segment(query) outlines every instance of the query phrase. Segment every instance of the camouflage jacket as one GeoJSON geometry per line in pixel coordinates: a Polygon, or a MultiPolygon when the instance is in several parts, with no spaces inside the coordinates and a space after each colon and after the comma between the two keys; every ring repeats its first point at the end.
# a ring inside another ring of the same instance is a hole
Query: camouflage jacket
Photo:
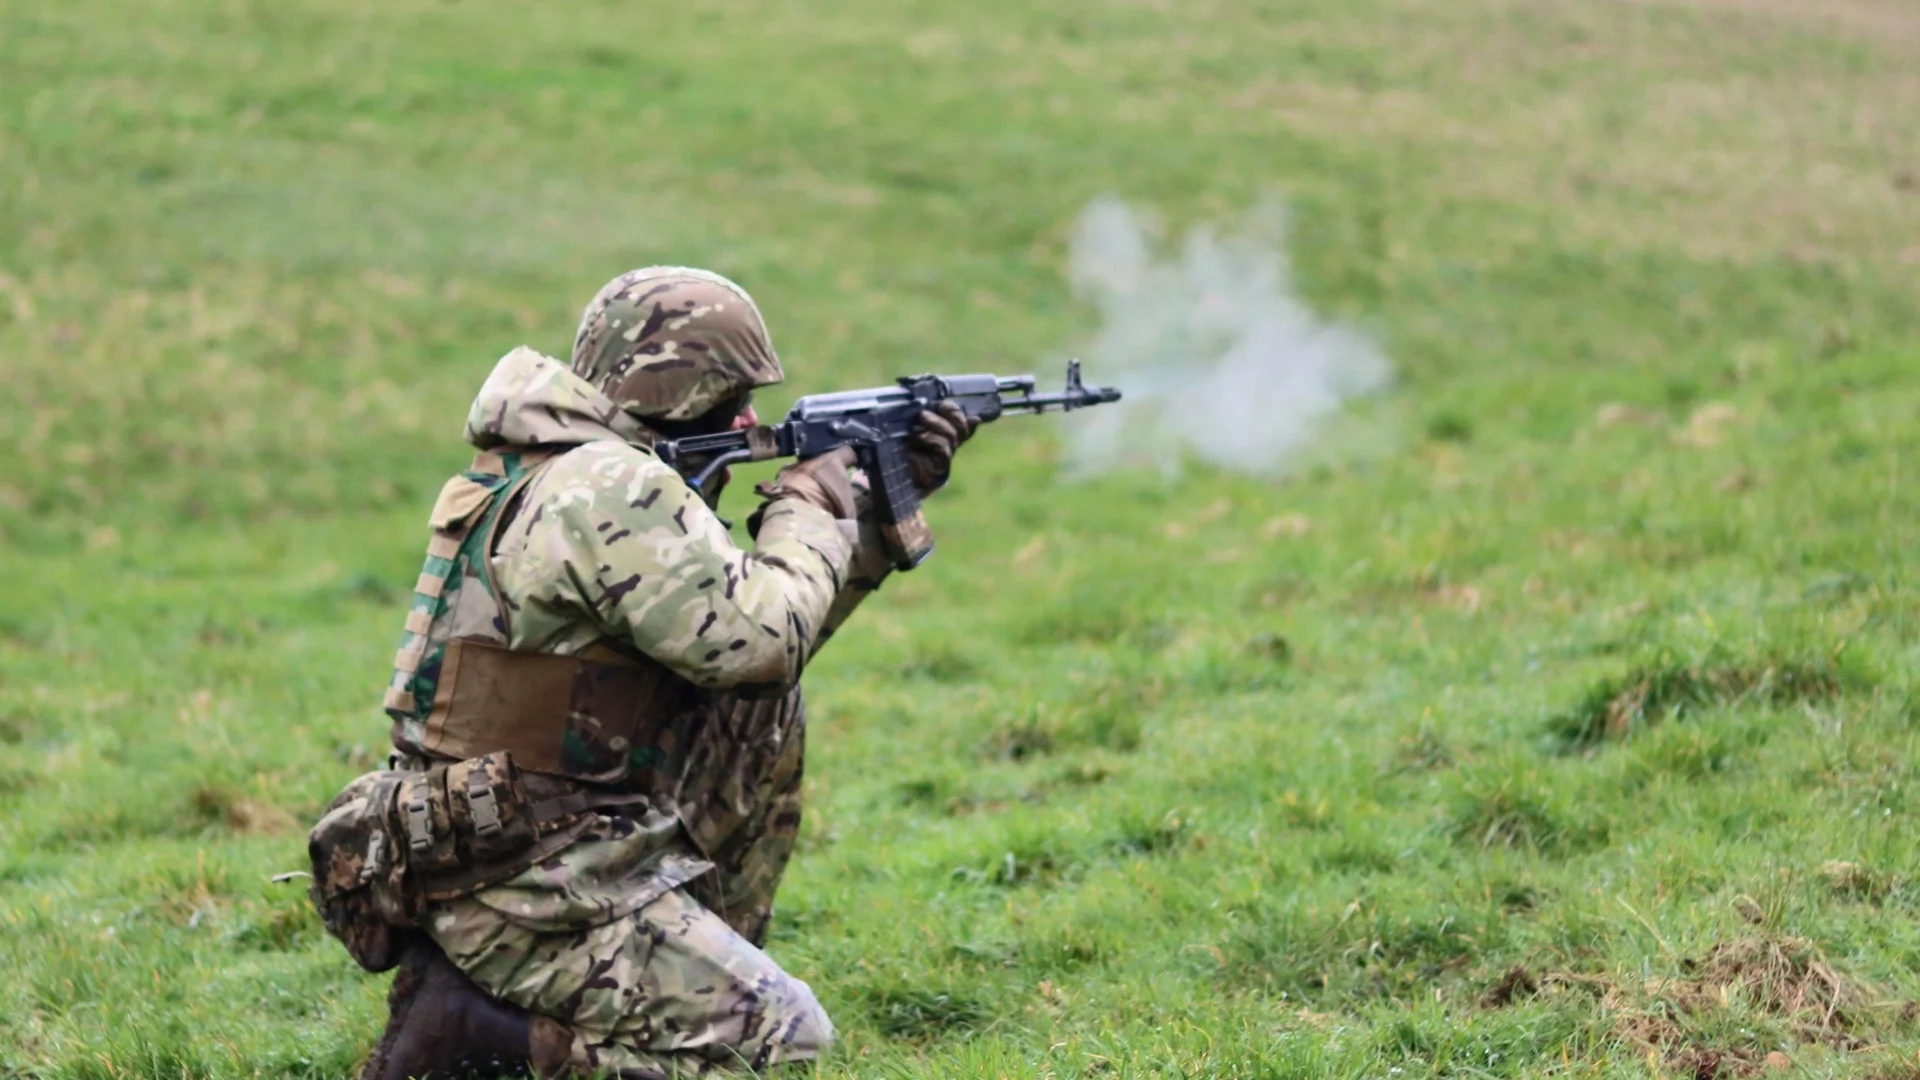
{"type": "MultiPolygon", "coordinates": [[[[821,645],[886,573],[888,564],[869,513],[848,526],[809,504],[783,499],[765,507],[754,548],[741,550],[712,509],[648,449],[650,432],[562,364],[523,347],[502,358],[471,407],[465,437],[479,449],[501,451],[534,446],[563,450],[541,468],[495,531],[491,593],[477,567],[467,566],[447,582],[444,612],[424,634],[431,649],[456,636],[492,640],[517,650],[572,655],[600,646],[644,654],[691,684],[694,706],[671,771],[652,784],[658,812],[679,816],[685,835],[655,820],[598,830],[556,858],[476,897],[507,916],[553,928],[596,924],[622,915],[717,863],[698,893],[749,938],[758,940],[796,834],[804,716],[798,676],[821,645]]],[[[407,723],[396,724],[396,746],[411,751],[407,723]]]]}

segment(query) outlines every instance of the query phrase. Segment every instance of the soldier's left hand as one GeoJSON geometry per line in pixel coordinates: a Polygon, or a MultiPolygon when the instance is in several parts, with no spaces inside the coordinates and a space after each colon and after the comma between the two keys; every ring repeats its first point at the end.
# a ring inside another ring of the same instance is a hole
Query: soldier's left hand
{"type": "Polygon", "coordinates": [[[943,487],[949,478],[952,458],[961,444],[970,438],[979,423],[954,401],[941,402],[934,410],[920,412],[919,426],[907,442],[906,451],[911,479],[921,494],[926,495],[943,487]]]}

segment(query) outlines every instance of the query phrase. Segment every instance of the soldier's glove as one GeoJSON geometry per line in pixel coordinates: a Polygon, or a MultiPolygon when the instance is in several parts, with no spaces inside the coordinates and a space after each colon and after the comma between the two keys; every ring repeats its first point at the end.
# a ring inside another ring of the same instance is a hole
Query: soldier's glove
{"type": "MultiPolygon", "coordinates": [[[[838,520],[853,520],[856,516],[855,496],[848,471],[857,461],[852,447],[843,446],[835,451],[789,465],[782,469],[771,482],[762,482],[755,490],[769,502],[787,498],[795,499],[823,509],[838,520]]],[[[757,520],[761,515],[757,510],[753,516],[757,520]]]]}
{"type": "Polygon", "coordinates": [[[949,478],[952,459],[960,445],[970,438],[978,424],[958,403],[944,400],[933,410],[920,412],[918,429],[908,438],[906,449],[909,473],[916,488],[924,496],[944,486],[949,478]]]}

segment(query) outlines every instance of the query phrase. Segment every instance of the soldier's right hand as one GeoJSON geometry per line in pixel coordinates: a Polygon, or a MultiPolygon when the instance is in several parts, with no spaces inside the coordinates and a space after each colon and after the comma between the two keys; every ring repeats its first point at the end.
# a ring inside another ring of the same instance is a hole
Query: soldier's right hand
{"type": "Polygon", "coordinates": [[[839,520],[854,520],[857,511],[854,492],[848,471],[857,461],[852,447],[843,446],[832,452],[791,464],[780,470],[773,481],[760,484],[755,490],[768,500],[791,498],[819,507],[839,520]]]}
{"type": "Polygon", "coordinates": [[[906,451],[909,471],[915,486],[923,497],[944,486],[950,474],[952,460],[959,446],[969,439],[978,425],[977,419],[972,418],[955,402],[943,401],[934,409],[920,413],[918,428],[908,441],[906,451]]]}

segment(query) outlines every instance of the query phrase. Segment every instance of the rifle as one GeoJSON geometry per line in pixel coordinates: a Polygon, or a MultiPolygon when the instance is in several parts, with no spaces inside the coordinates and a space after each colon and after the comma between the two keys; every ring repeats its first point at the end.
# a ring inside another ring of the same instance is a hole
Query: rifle
{"type": "Polygon", "coordinates": [[[723,468],[735,463],[793,457],[805,460],[849,445],[869,477],[883,534],[897,570],[910,570],[931,554],[934,545],[906,464],[905,440],[916,430],[920,413],[951,400],[977,422],[990,422],[1009,412],[1037,414],[1054,409],[1065,411],[1121,400],[1118,388],[1084,386],[1078,359],[1068,361],[1064,390],[1054,394],[1036,394],[1033,375],[1001,376],[986,374],[905,376],[898,379],[898,385],[812,395],[798,399],[782,423],[656,442],[652,449],[668,465],[684,459],[705,459],[687,482],[696,492],[723,468]]]}

